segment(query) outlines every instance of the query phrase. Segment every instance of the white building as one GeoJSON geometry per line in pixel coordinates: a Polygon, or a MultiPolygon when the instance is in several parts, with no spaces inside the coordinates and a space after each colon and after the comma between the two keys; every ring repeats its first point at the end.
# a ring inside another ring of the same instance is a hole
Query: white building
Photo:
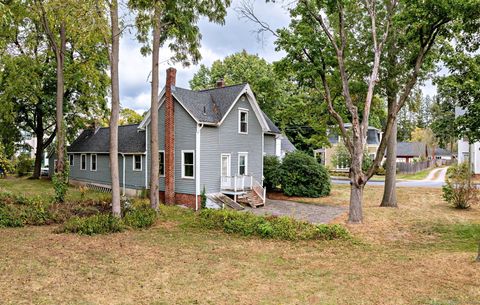
{"type": "MultiPolygon", "coordinates": [[[[474,174],[480,174],[480,142],[476,142],[472,144],[468,144],[468,139],[463,138],[458,140],[458,162],[461,163],[466,162],[470,162],[472,170],[474,174]]],[[[456,117],[464,114],[466,110],[456,107],[455,112],[456,117]]]]}

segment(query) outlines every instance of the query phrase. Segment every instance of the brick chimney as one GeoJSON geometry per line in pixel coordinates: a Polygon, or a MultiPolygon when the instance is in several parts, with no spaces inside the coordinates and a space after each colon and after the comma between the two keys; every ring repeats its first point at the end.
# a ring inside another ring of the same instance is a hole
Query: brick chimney
{"type": "Polygon", "coordinates": [[[176,68],[168,68],[166,71],[166,78],[165,121],[165,204],[175,204],[175,137],[174,102],[172,93],[175,89],[176,79],[176,68]]]}
{"type": "Polygon", "coordinates": [[[225,85],[225,83],[223,78],[222,78],[218,80],[217,79],[216,86],[218,88],[223,88],[225,85]]]}

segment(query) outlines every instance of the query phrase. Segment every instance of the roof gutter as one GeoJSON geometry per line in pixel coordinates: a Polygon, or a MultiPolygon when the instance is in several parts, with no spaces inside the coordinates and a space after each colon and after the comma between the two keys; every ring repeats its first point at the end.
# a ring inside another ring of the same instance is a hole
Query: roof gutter
{"type": "Polygon", "coordinates": [[[195,164],[196,170],[195,168],[196,176],[195,174],[196,183],[196,187],[195,206],[195,210],[198,211],[199,207],[199,202],[198,198],[200,194],[200,179],[201,175],[200,170],[200,161],[201,141],[201,130],[204,126],[204,124],[197,124],[196,133],[196,141],[195,164]]]}

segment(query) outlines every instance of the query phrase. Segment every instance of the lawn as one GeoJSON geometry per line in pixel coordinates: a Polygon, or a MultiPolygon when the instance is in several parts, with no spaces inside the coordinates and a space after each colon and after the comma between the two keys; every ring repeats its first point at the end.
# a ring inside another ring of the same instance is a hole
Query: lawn
{"type": "MultiPolygon", "coordinates": [[[[352,240],[287,242],[241,237],[220,232],[193,228],[187,224],[193,212],[178,208],[164,208],[162,217],[152,229],[91,237],[52,233],[54,226],[29,227],[0,230],[0,303],[11,304],[447,304],[477,304],[480,299],[480,264],[474,262],[480,233],[480,209],[478,205],[464,211],[451,209],[442,201],[440,189],[398,189],[399,209],[378,208],[382,193],[381,188],[370,186],[365,191],[365,225],[347,226],[354,236],[352,240]]],[[[316,204],[348,205],[348,187],[335,185],[330,197],[315,199],[295,198],[300,201],[316,204]]],[[[31,194],[34,187],[41,192],[36,181],[23,180],[11,185],[31,194]]],[[[345,225],[346,214],[334,221],[345,225]]],[[[0,188],[8,188],[4,181],[0,180],[0,188]]]]}

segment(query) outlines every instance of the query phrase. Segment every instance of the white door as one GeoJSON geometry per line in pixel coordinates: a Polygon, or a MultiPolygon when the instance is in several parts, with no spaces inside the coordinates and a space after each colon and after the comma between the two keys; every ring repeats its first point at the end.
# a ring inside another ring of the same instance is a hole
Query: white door
{"type": "Polygon", "coordinates": [[[223,177],[227,176],[231,176],[231,158],[230,154],[222,154],[221,157],[221,176],[223,177]]]}

